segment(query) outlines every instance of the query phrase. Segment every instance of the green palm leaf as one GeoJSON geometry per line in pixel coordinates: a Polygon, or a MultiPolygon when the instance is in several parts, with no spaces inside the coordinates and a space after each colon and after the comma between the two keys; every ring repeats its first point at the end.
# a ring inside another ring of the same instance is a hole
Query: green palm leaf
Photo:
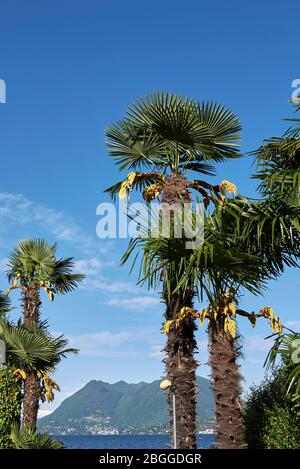
{"type": "Polygon", "coordinates": [[[25,430],[21,430],[19,426],[15,425],[12,429],[10,437],[15,448],[16,449],[62,449],[63,447],[62,443],[56,440],[47,434],[38,433],[34,430],[30,428],[25,430]]]}

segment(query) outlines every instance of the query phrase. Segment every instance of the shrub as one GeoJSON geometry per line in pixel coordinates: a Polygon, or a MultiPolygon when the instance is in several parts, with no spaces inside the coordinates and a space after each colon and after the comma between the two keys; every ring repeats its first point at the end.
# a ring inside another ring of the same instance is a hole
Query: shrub
{"type": "Polygon", "coordinates": [[[246,440],[250,449],[284,449],[295,449],[300,448],[300,420],[299,415],[295,412],[292,400],[286,396],[286,386],[289,370],[285,365],[274,371],[271,376],[266,378],[260,385],[251,387],[248,395],[246,399],[245,410],[246,440]]]}
{"type": "Polygon", "coordinates": [[[12,376],[12,370],[9,368],[2,368],[0,371],[0,448],[12,448],[12,443],[10,437],[11,430],[14,424],[20,421],[21,409],[21,388],[15,377],[12,376]]]}

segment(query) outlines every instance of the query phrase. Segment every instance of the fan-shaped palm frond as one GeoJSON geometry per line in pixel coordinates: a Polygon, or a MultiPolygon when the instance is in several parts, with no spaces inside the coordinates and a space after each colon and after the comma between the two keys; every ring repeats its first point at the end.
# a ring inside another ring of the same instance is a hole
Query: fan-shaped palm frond
{"type": "Polygon", "coordinates": [[[14,249],[10,258],[8,276],[9,281],[14,281],[12,288],[16,288],[19,285],[26,288],[31,285],[35,284],[37,288],[42,287],[55,293],[65,293],[71,291],[77,287],[80,282],[84,279],[84,275],[73,273],[74,264],[73,258],[68,258],[56,259],[56,244],[50,244],[46,241],[42,239],[28,239],[20,241],[19,245],[14,249]]]}
{"type": "Polygon", "coordinates": [[[71,291],[77,288],[79,283],[86,277],[81,274],[74,274],[73,272],[75,265],[73,258],[63,258],[55,261],[55,265],[52,277],[50,281],[51,285],[55,288],[55,292],[66,293],[71,291]]]}
{"type": "Polygon", "coordinates": [[[16,449],[63,449],[63,444],[57,440],[56,440],[47,434],[38,433],[33,429],[29,428],[25,430],[21,430],[19,426],[15,425],[12,429],[10,437],[15,448],[16,449]]]}
{"type": "Polygon", "coordinates": [[[44,239],[27,239],[19,242],[18,246],[13,251],[10,258],[9,263],[8,279],[10,280],[17,275],[21,273],[20,281],[23,283],[28,283],[34,281],[35,279],[46,278],[52,273],[55,263],[55,255],[56,245],[47,243],[44,239]]]}
{"type": "Polygon", "coordinates": [[[296,207],[292,208],[285,205],[279,199],[263,200],[258,202],[239,196],[232,199],[228,199],[220,207],[211,221],[214,225],[214,232],[219,238],[234,241],[236,246],[241,250],[260,257],[270,274],[270,276],[277,276],[281,274],[286,266],[297,266],[297,258],[300,254],[299,247],[300,210],[296,207]]]}
{"type": "Polygon", "coordinates": [[[240,138],[240,125],[235,115],[226,108],[214,103],[202,104],[189,99],[170,93],[157,93],[137,100],[129,108],[123,120],[106,129],[106,141],[109,154],[114,157],[121,170],[126,168],[139,169],[143,166],[155,168],[164,172],[168,170],[173,173],[190,169],[209,174],[213,172],[213,167],[205,161],[221,161],[228,157],[237,156],[237,145],[240,138]]]}
{"type": "Polygon", "coordinates": [[[276,364],[277,359],[280,358],[290,371],[288,376],[286,385],[287,389],[287,394],[291,395],[293,402],[294,400],[295,407],[300,415],[300,333],[292,332],[276,337],[273,346],[269,352],[265,362],[266,367],[274,368],[276,364]]]}
{"type": "MultiPolygon", "coordinates": [[[[280,196],[282,201],[290,205],[300,206],[300,118],[296,119],[287,119],[293,122],[293,126],[288,129],[282,137],[274,137],[266,140],[260,148],[254,153],[256,157],[258,167],[257,171],[252,177],[261,181],[259,187],[262,194],[269,197],[280,196]]],[[[300,110],[300,105],[296,105],[296,110],[300,110]]]]}
{"type": "Polygon", "coordinates": [[[158,289],[161,283],[169,294],[180,291],[183,295],[193,286],[202,299],[204,292],[211,299],[216,297],[216,291],[211,291],[213,284],[213,276],[217,274],[219,290],[222,286],[222,292],[233,288],[235,284],[244,287],[257,294],[264,289],[264,276],[268,275],[266,270],[262,271],[261,259],[254,255],[239,249],[233,231],[231,235],[231,240],[227,237],[220,238],[215,226],[216,220],[210,216],[205,219],[203,244],[199,247],[187,247],[187,238],[166,237],[159,235],[153,238],[149,237],[137,237],[131,240],[127,250],[124,254],[120,264],[126,263],[130,257],[133,256],[132,270],[142,253],[139,274],[139,282],[148,284],[148,288],[158,289]]]}
{"type": "Polygon", "coordinates": [[[54,338],[47,330],[44,324],[30,326],[14,325],[3,319],[0,319],[0,337],[6,344],[7,361],[17,368],[24,368],[30,371],[36,370],[45,371],[52,369],[64,358],[71,353],[77,353],[77,350],[72,348],[66,348],[68,341],[63,335],[54,338]]]}
{"type": "Polygon", "coordinates": [[[11,309],[11,305],[10,300],[6,297],[8,296],[4,295],[0,290],[0,318],[10,311],[11,309]]]}

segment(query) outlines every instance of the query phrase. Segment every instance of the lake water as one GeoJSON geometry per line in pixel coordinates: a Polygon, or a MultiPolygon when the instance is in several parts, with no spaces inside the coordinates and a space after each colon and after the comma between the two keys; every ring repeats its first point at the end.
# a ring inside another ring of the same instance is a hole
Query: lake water
{"type": "MultiPolygon", "coordinates": [[[[55,437],[62,442],[67,449],[165,449],[169,448],[169,437],[168,433],[163,435],[81,435],[60,435],[55,437]]],[[[205,448],[210,449],[213,445],[214,435],[200,434],[197,437],[197,447],[201,449],[205,448]]]]}

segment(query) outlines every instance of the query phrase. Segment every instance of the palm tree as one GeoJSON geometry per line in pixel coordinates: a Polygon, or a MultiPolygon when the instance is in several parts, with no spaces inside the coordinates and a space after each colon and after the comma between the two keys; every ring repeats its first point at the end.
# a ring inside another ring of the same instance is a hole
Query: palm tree
{"type": "Polygon", "coordinates": [[[0,321],[0,337],[6,344],[7,363],[14,369],[14,376],[25,382],[25,389],[23,403],[23,409],[22,428],[25,430],[29,428],[35,431],[40,398],[50,401],[54,399],[53,389],[59,390],[59,388],[53,379],[49,375],[61,360],[71,353],[77,353],[77,350],[70,348],[65,348],[68,342],[64,336],[54,337],[47,331],[46,324],[14,325],[3,318],[0,321]]]}
{"type": "Polygon", "coordinates": [[[266,359],[265,365],[274,369],[276,365],[276,359],[279,357],[289,372],[286,385],[286,394],[290,396],[294,405],[294,409],[300,417],[300,333],[290,331],[281,336],[278,336],[274,341],[274,343],[266,359]]]}
{"type": "MultiPolygon", "coordinates": [[[[228,208],[224,209],[229,201],[225,200],[213,214],[205,217],[205,234],[203,246],[194,250],[186,249],[185,239],[151,238],[142,237],[132,240],[124,257],[123,262],[136,250],[143,252],[140,282],[146,281],[149,288],[158,288],[160,281],[166,286],[176,285],[175,291],[170,293],[184,296],[192,284],[201,300],[205,294],[210,306],[198,312],[186,303],[175,319],[168,319],[164,326],[165,332],[170,336],[185,327],[195,328],[195,318],[199,318],[202,324],[207,317],[210,340],[210,362],[212,369],[212,381],[216,404],[216,431],[218,448],[241,448],[245,446],[242,410],[240,395],[241,391],[240,378],[237,361],[239,354],[237,326],[235,320],[237,316],[247,317],[253,325],[258,317],[266,317],[273,329],[281,332],[282,327],[280,321],[271,308],[266,307],[256,314],[238,308],[238,294],[241,287],[256,294],[263,290],[266,282],[270,277],[279,275],[282,261],[277,255],[277,263],[269,264],[268,257],[262,258],[249,252],[248,247],[236,233],[237,218],[228,208]]],[[[244,222],[242,216],[238,225],[242,231],[244,222]]],[[[186,372],[183,362],[180,367],[186,372]]],[[[230,203],[231,208],[234,204],[234,198],[230,203]]],[[[180,409],[181,399],[178,404],[180,409]]]]}
{"type": "MultiPolygon", "coordinates": [[[[48,294],[50,301],[53,301],[55,294],[64,294],[75,289],[85,276],[73,273],[74,263],[73,258],[68,258],[56,259],[56,244],[50,244],[42,239],[29,239],[21,241],[17,247],[13,250],[9,263],[8,279],[12,284],[7,293],[14,289],[21,289],[21,297],[23,313],[23,326],[37,326],[40,320],[40,309],[41,305],[40,290],[44,289],[48,294]]],[[[23,423],[25,427],[32,425],[35,427],[39,401],[38,397],[40,388],[39,379],[35,372],[31,371],[27,375],[25,383],[24,414],[24,418],[23,423]]]]}
{"type": "MultiPolygon", "coordinates": [[[[210,217],[207,217],[204,242],[202,246],[192,250],[186,248],[185,239],[157,237],[153,238],[140,237],[132,240],[122,260],[125,263],[135,250],[142,255],[140,273],[140,283],[146,282],[149,288],[158,289],[162,283],[164,297],[170,298],[176,296],[181,299],[183,304],[175,318],[167,317],[163,329],[168,337],[168,344],[173,340],[178,339],[174,347],[177,354],[169,352],[166,362],[170,381],[174,382],[174,375],[182,378],[176,380],[177,398],[177,414],[181,416],[188,409],[191,420],[196,417],[191,412],[192,406],[186,399],[185,389],[187,377],[189,385],[197,386],[190,377],[190,362],[185,358],[193,353],[193,349],[186,350],[186,340],[182,331],[196,331],[195,319],[199,318],[202,324],[207,317],[209,319],[210,345],[213,385],[216,398],[216,423],[218,447],[239,448],[244,444],[244,440],[240,399],[240,380],[236,361],[238,354],[236,349],[235,322],[233,315],[239,314],[248,317],[253,323],[257,316],[238,309],[233,303],[236,299],[238,288],[242,286],[257,294],[264,285],[259,271],[258,259],[250,254],[242,252],[229,244],[225,245],[216,234],[210,217]],[[191,285],[201,299],[206,295],[210,303],[209,307],[200,312],[196,311],[191,304],[187,304],[186,297],[191,285]],[[232,424],[228,434],[228,423],[232,418],[232,424]]],[[[134,264],[138,258],[136,254],[134,264]]],[[[181,431],[179,419],[179,431],[181,431]]]]}
{"type": "Polygon", "coordinates": [[[43,289],[47,292],[51,301],[53,301],[55,294],[64,294],[77,288],[78,284],[84,279],[84,275],[73,273],[74,263],[73,258],[68,258],[56,259],[56,244],[50,244],[46,241],[42,239],[28,239],[20,241],[18,245],[13,251],[10,257],[8,275],[9,282],[13,282],[11,286],[8,290],[8,294],[12,290],[17,288],[21,289],[22,295],[23,321],[24,325],[33,324],[38,324],[40,317],[40,308],[41,304],[40,295],[40,290],[43,289]]]}
{"type": "MultiPolygon", "coordinates": [[[[254,326],[258,317],[264,317],[269,320],[273,332],[282,333],[282,326],[280,320],[270,307],[264,307],[257,314],[244,311],[238,307],[239,291],[241,287],[255,294],[262,293],[268,280],[281,274],[286,264],[295,265],[293,257],[295,253],[291,240],[282,237],[279,243],[270,243],[265,246],[261,244],[261,240],[256,239],[256,234],[248,231],[249,214],[253,208],[250,200],[239,197],[230,200],[226,199],[223,204],[218,206],[213,215],[208,219],[209,229],[224,248],[230,249],[234,248],[240,251],[240,256],[255,256],[257,260],[257,265],[254,272],[241,273],[241,278],[233,277],[233,271],[222,273],[215,264],[207,273],[207,281],[201,283],[209,302],[209,306],[200,312],[200,320],[208,319],[210,363],[212,371],[212,383],[216,405],[216,428],[217,445],[218,449],[236,449],[245,447],[245,437],[243,417],[240,395],[241,391],[241,378],[237,364],[237,360],[240,354],[239,338],[236,320],[238,316],[247,317],[254,326]]],[[[197,261],[196,267],[203,269],[202,265],[197,261]]]]}
{"type": "MultiPolygon", "coordinates": [[[[128,110],[124,118],[106,130],[106,140],[109,154],[114,158],[120,170],[132,170],[126,178],[106,190],[114,199],[118,193],[121,199],[126,197],[133,188],[142,191],[144,199],[149,202],[160,196],[163,203],[169,207],[191,202],[190,188],[201,194],[206,206],[212,200],[223,200],[223,191],[236,189],[225,180],[222,185],[213,185],[199,179],[187,180],[189,170],[208,175],[213,175],[213,163],[238,156],[237,145],[240,138],[240,126],[237,118],[230,110],[213,103],[203,104],[171,94],[160,93],[136,101],[128,110]],[[137,172],[142,169],[151,170],[146,172],[137,172]]],[[[196,380],[195,372],[197,365],[193,355],[196,345],[194,334],[196,324],[187,317],[182,326],[173,330],[168,336],[166,348],[167,357],[165,361],[167,375],[179,392],[183,403],[177,415],[178,448],[196,448],[195,430],[196,380]]],[[[163,285],[163,298],[166,304],[165,316],[167,321],[174,321],[183,307],[192,307],[194,294],[192,284],[182,293],[175,292],[176,283],[172,283],[174,278],[169,276],[168,283],[163,285]]],[[[169,402],[170,416],[172,416],[171,402],[169,402]]]]}

